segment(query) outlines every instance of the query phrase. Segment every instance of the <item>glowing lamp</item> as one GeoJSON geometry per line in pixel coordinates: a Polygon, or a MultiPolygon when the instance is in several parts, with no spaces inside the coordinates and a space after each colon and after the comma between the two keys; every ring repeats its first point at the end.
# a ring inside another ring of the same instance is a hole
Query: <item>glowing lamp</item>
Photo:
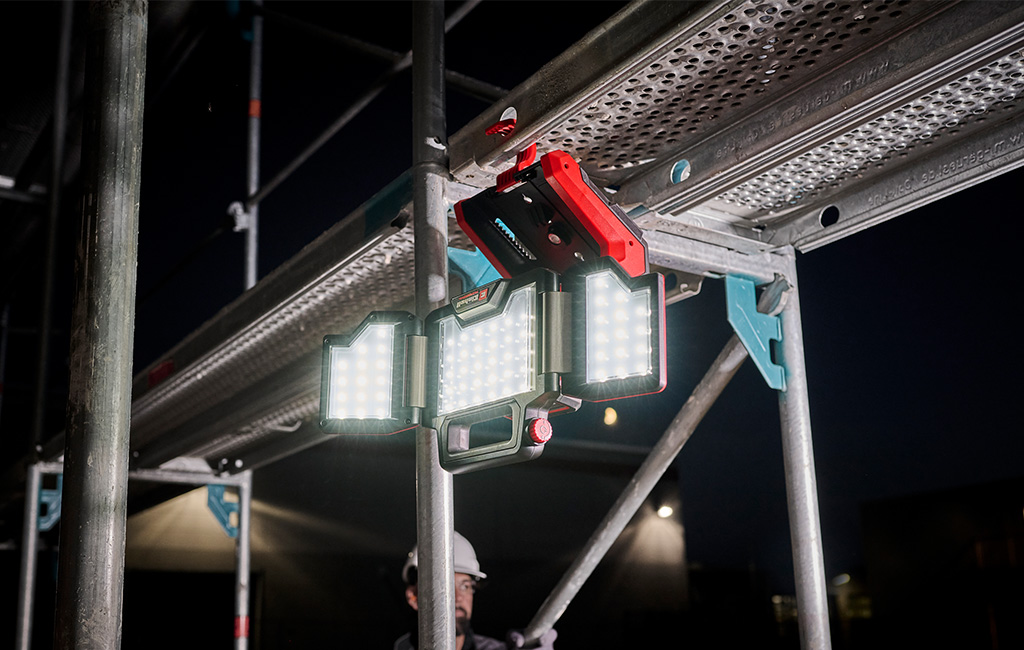
{"type": "Polygon", "coordinates": [[[410,349],[422,348],[409,341],[422,333],[421,322],[408,312],[372,312],[351,335],[329,335],[324,338],[321,374],[320,426],[326,433],[391,434],[417,426],[421,420],[420,411],[409,393],[415,383],[408,380],[417,374],[406,371],[408,363],[415,360],[416,354],[410,354],[410,349]]]}
{"type": "Polygon", "coordinates": [[[427,381],[429,388],[428,419],[439,434],[441,465],[452,473],[534,458],[539,455],[551,432],[544,422],[553,408],[578,408],[579,401],[563,397],[559,390],[559,373],[568,367],[567,351],[560,345],[552,345],[552,330],[567,303],[558,289],[558,278],[553,272],[538,268],[516,278],[489,283],[452,300],[450,304],[429,314],[425,325],[428,341],[427,381]]]}
{"type": "Polygon", "coordinates": [[[631,277],[611,258],[603,257],[596,260],[577,264],[564,278],[566,287],[573,295],[573,354],[572,371],[563,378],[563,392],[590,401],[601,401],[660,392],[667,383],[664,313],[664,277],[655,273],[631,277]]]}
{"type": "Polygon", "coordinates": [[[423,424],[438,432],[441,466],[457,473],[536,458],[553,434],[548,415],[578,408],[583,400],[600,401],[659,392],[666,385],[664,302],[664,280],[660,274],[629,275],[609,256],[573,265],[561,278],[548,269],[535,268],[516,277],[486,284],[451,300],[449,304],[430,313],[424,322],[406,312],[372,312],[351,335],[324,337],[319,425],[327,433],[391,434],[423,424]]]}

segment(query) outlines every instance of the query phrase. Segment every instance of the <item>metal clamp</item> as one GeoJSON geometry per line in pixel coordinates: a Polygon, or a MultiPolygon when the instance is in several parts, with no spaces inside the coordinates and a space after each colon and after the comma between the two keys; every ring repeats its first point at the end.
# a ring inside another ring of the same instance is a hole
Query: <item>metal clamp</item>
{"type": "Polygon", "coordinates": [[[211,511],[227,535],[231,538],[237,538],[238,534],[238,526],[231,521],[231,515],[239,512],[239,502],[230,502],[225,499],[225,485],[211,484],[207,486],[208,496],[208,506],[211,511]]]}
{"type": "Polygon", "coordinates": [[[237,201],[231,203],[227,209],[227,213],[232,219],[234,232],[245,232],[250,228],[251,222],[251,215],[245,208],[243,202],[237,201]]]}
{"type": "MultiPolygon", "coordinates": [[[[728,274],[725,278],[726,285],[727,317],[730,324],[769,386],[776,390],[785,390],[785,367],[773,361],[771,351],[771,340],[781,343],[783,335],[780,316],[758,311],[754,281],[728,274]]],[[[778,288],[786,281],[778,278],[772,286],[778,288]]],[[[778,297],[781,301],[781,292],[778,297]]]]}
{"type": "Polygon", "coordinates": [[[45,508],[45,514],[40,515],[38,521],[38,529],[43,532],[51,530],[59,521],[61,517],[61,506],[63,474],[61,473],[56,475],[56,485],[55,489],[40,489],[40,506],[45,508]]]}

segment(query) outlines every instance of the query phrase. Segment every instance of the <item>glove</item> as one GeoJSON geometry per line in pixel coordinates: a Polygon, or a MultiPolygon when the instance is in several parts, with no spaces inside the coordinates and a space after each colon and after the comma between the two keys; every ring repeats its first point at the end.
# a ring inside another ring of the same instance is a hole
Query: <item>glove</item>
{"type": "Polygon", "coordinates": [[[510,649],[514,649],[527,648],[539,650],[554,650],[554,642],[557,637],[557,630],[551,629],[545,633],[533,644],[529,646],[526,645],[526,639],[522,631],[514,630],[509,632],[507,636],[507,643],[510,649]]]}

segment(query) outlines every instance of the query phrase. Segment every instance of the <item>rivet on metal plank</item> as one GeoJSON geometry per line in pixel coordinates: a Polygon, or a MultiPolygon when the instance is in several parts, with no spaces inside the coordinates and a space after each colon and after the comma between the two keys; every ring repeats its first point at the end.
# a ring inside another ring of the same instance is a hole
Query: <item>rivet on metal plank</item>
{"type": "Polygon", "coordinates": [[[670,174],[670,179],[672,184],[677,184],[689,178],[691,171],[690,163],[686,160],[680,160],[675,163],[671,169],[670,174]]]}

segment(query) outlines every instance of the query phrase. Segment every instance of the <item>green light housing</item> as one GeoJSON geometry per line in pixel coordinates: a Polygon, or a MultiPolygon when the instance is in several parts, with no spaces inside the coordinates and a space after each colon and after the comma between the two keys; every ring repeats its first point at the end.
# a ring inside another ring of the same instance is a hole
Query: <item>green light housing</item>
{"type": "Polygon", "coordinates": [[[501,280],[481,286],[452,300],[450,304],[431,313],[424,324],[428,340],[427,381],[428,387],[427,424],[439,432],[441,466],[454,473],[536,458],[551,433],[546,420],[551,410],[579,408],[579,400],[564,397],[559,390],[559,373],[568,369],[564,345],[551,346],[552,324],[563,322],[568,303],[558,289],[558,278],[552,271],[537,269],[512,279],[501,280]]]}

